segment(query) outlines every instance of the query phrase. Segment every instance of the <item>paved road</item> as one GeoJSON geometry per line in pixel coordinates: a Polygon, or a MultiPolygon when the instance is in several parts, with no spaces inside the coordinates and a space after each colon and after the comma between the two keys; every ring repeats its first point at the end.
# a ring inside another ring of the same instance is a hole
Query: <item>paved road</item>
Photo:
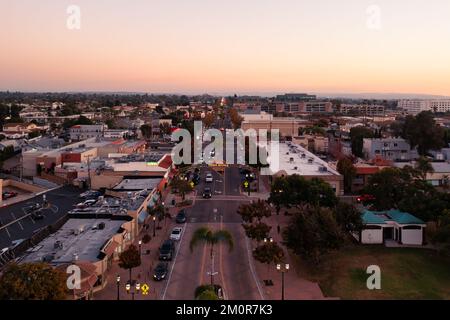
{"type": "MultiPolygon", "coordinates": [[[[233,235],[234,249],[230,252],[226,245],[215,246],[214,255],[214,272],[219,272],[214,277],[214,282],[222,285],[227,298],[234,300],[256,300],[261,299],[249,262],[250,262],[246,238],[241,225],[242,221],[236,212],[239,205],[248,202],[247,197],[239,195],[239,189],[235,190],[234,184],[239,185],[240,181],[240,176],[237,168],[226,170],[224,178],[216,172],[212,172],[215,179],[214,183],[209,183],[213,192],[226,190],[224,195],[214,193],[212,199],[202,199],[201,195],[197,197],[194,206],[187,210],[188,221],[185,227],[183,238],[179,245],[179,251],[175,260],[173,269],[164,298],[171,300],[186,300],[193,299],[195,288],[202,284],[207,284],[211,281],[208,273],[211,269],[211,263],[209,247],[203,244],[197,247],[191,252],[189,246],[190,239],[197,228],[205,226],[216,230],[222,228],[228,230],[233,235]]],[[[207,185],[203,181],[208,169],[202,168],[202,181],[196,189],[201,190],[207,185]]]]}
{"type": "MultiPolygon", "coordinates": [[[[42,210],[42,213],[45,218],[41,220],[35,220],[30,217],[28,217],[16,222],[5,228],[0,228],[0,248],[9,247],[14,240],[25,239],[29,238],[38,230],[44,227],[52,224],[67,213],[68,210],[72,209],[74,204],[80,202],[79,195],[81,193],[79,189],[72,187],[63,187],[58,189],[53,190],[46,193],[46,199],[51,204],[51,208],[42,210]]],[[[43,202],[43,196],[41,195],[35,197],[4,208],[0,208],[0,221],[2,227],[13,221],[25,215],[24,208],[33,204],[43,202]]]]}

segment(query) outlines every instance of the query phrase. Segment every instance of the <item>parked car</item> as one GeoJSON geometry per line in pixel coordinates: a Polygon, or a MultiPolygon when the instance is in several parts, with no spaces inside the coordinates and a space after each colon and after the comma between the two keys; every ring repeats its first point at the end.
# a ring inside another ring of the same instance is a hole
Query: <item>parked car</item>
{"type": "Polygon", "coordinates": [[[169,239],[164,241],[159,250],[159,260],[172,260],[173,254],[175,249],[175,245],[173,241],[169,239]]]}
{"type": "Polygon", "coordinates": [[[36,211],[32,213],[31,216],[34,220],[42,220],[46,217],[39,211],[36,211]]]}
{"type": "Polygon", "coordinates": [[[367,203],[371,203],[371,202],[375,201],[375,197],[372,195],[368,194],[364,194],[357,197],[357,202],[359,203],[363,203],[363,204],[367,203]]]}
{"type": "Polygon", "coordinates": [[[212,193],[210,188],[206,187],[203,192],[202,197],[206,199],[207,197],[208,199],[212,197],[212,193]]]}
{"type": "Polygon", "coordinates": [[[212,173],[207,173],[206,176],[205,181],[208,183],[212,183],[213,181],[213,177],[212,173]]]}
{"type": "Polygon", "coordinates": [[[95,199],[90,199],[88,200],[87,200],[83,202],[76,204],[76,208],[80,208],[80,209],[89,207],[96,203],[98,201],[95,199]]]}
{"type": "Polygon", "coordinates": [[[86,200],[93,199],[95,199],[101,196],[101,192],[97,191],[90,190],[80,194],[80,196],[79,197],[86,200]]]}
{"type": "Polygon", "coordinates": [[[193,185],[198,185],[200,182],[200,176],[196,173],[195,172],[192,180],[192,182],[195,184],[193,185]]]}
{"type": "Polygon", "coordinates": [[[185,223],[187,219],[186,214],[184,210],[182,210],[177,214],[176,219],[176,223],[185,223]]]}
{"type": "Polygon", "coordinates": [[[166,262],[160,262],[156,267],[154,270],[153,279],[156,281],[160,281],[166,278],[168,271],[168,263],[166,262]]]}
{"type": "Polygon", "coordinates": [[[17,192],[9,191],[5,192],[3,192],[2,195],[3,200],[4,200],[15,197],[19,194],[17,192]]]}
{"type": "Polygon", "coordinates": [[[172,231],[169,238],[171,239],[169,240],[179,241],[181,237],[182,232],[182,228],[180,227],[174,227],[172,231]]]}

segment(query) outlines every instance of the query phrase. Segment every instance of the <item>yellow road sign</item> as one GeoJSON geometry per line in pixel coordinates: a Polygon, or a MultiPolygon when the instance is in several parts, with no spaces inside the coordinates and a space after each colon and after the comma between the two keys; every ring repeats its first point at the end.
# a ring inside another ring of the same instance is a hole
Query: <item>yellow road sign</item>
{"type": "Polygon", "coordinates": [[[142,294],[143,295],[148,295],[149,293],[149,289],[150,289],[148,285],[147,284],[143,284],[141,288],[142,294]]]}

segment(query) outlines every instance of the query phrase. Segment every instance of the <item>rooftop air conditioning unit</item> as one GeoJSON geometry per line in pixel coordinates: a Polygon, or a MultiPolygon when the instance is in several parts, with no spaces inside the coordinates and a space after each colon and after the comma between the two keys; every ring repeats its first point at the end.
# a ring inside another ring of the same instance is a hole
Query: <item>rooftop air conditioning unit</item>
{"type": "Polygon", "coordinates": [[[61,241],[57,240],[58,241],[55,241],[54,245],[54,249],[63,249],[63,243],[61,241]]]}

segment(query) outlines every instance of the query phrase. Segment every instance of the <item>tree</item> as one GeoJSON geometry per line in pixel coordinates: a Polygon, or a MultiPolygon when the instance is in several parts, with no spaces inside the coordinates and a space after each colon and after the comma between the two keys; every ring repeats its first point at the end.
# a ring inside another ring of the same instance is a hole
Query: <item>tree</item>
{"type": "Polygon", "coordinates": [[[271,210],[266,201],[259,199],[255,201],[248,204],[241,204],[238,209],[237,212],[242,218],[244,222],[252,223],[256,218],[260,222],[265,217],[271,217],[271,210]]]}
{"type": "Polygon", "coordinates": [[[306,205],[296,211],[283,232],[283,240],[287,247],[291,249],[297,254],[309,261],[315,264],[319,264],[322,256],[332,250],[337,249],[342,245],[344,238],[341,229],[338,224],[331,209],[308,205],[306,205]]]}
{"type": "Polygon", "coordinates": [[[247,237],[251,239],[256,240],[258,243],[267,238],[272,227],[264,223],[260,222],[259,222],[255,224],[243,224],[243,227],[245,231],[247,237]]]}
{"type": "Polygon", "coordinates": [[[363,224],[360,211],[353,205],[343,202],[339,202],[337,206],[334,209],[334,214],[336,221],[341,227],[343,231],[350,232],[358,232],[363,228],[363,224]]]}
{"type": "Polygon", "coordinates": [[[188,180],[183,179],[178,176],[177,176],[173,178],[170,184],[172,188],[178,190],[184,202],[186,194],[192,191],[194,189],[193,188],[191,184],[188,180]]]}
{"type": "Polygon", "coordinates": [[[214,285],[200,285],[202,286],[197,287],[194,295],[197,300],[219,300],[219,298],[215,291],[216,289],[214,285]]]}
{"type": "Polygon", "coordinates": [[[363,139],[366,138],[373,138],[374,136],[374,132],[370,129],[366,127],[360,126],[349,129],[351,130],[350,131],[350,135],[352,152],[355,156],[359,157],[363,157],[363,139]]]}
{"type": "Polygon", "coordinates": [[[274,242],[269,242],[261,245],[255,248],[253,252],[253,257],[258,261],[262,263],[267,264],[269,268],[271,264],[276,264],[281,263],[284,259],[284,252],[282,248],[278,244],[274,242]]]}
{"type": "MultiPolygon", "coordinates": [[[[214,231],[205,227],[201,227],[196,230],[193,235],[190,242],[190,247],[191,253],[197,245],[201,243],[205,243],[210,246],[210,252],[211,264],[213,267],[214,251],[214,246],[219,243],[224,243],[228,245],[230,251],[233,249],[234,245],[233,239],[231,233],[226,230],[220,230],[214,231]]],[[[211,285],[213,285],[213,275],[212,271],[210,275],[211,277],[211,285]]]]}
{"type": "Polygon", "coordinates": [[[209,112],[211,113],[207,113],[203,119],[203,122],[206,128],[210,128],[214,123],[216,118],[216,116],[214,112],[209,112]]]}
{"type": "Polygon", "coordinates": [[[129,271],[129,279],[131,283],[132,277],[132,269],[137,267],[141,265],[141,257],[139,251],[135,245],[131,244],[127,249],[120,254],[119,259],[119,267],[123,269],[128,269],[129,271]]]}
{"type": "Polygon", "coordinates": [[[160,131],[162,135],[170,135],[171,133],[171,125],[169,123],[165,122],[160,124],[160,131]]]}
{"type": "Polygon", "coordinates": [[[433,173],[434,171],[434,169],[432,165],[430,160],[423,156],[422,156],[416,161],[415,165],[415,169],[419,171],[423,180],[426,180],[426,177],[428,173],[433,173]]]}
{"type": "Polygon", "coordinates": [[[140,129],[143,136],[143,137],[148,139],[151,138],[152,132],[152,127],[150,125],[146,124],[145,124],[141,126],[140,129]]]}
{"type": "Polygon", "coordinates": [[[227,110],[231,121],[235,130],[241,127],[241,124],[243,120],[243,117],[240,116],[238,112],[235,108],[231,108],[227,110]]]}
{"type": "Polygon", "coordinates": [[[418,154],[425,156],[429,150],[437,150],[443,147],[445,142],[444,138],[445,136],[444,129],[439,126],[435,121],[432,112],[428,111],[424,111],[415,116],[407,116],[403,124],[401,132],[401,136],[409,142],[411,148],[417,147],[418,154]]]}
{"type": "Polygon", "coordinates": [[[337,164],[337,171],[344,176],[344,188],[346,193],[351,193],[353,181],[356,175],[356,169],[352,161],[347,157],[343,157],[345,158],[340,159],[337,164]]]}
{"type": "Polygon", "coordinates": [[[0,300],[64,300],[68,294],[66,282],[66,276],[62,271],[53,268],[49,265],[45,263],[24,263],[22,264],[12,264],[6,268],[0,279],[0,300]]]}
{"type": "Polygon", "coordinates": [[[268,201],[274,205],[278,210],[283,206],[288,208],[295,207],[300,207],[305,204],[309,204],[328,207],[334,207],[338,201],[334,191],[328,183],[321,179],[315,178],[308,180],[296,174],[285,177],[277,177],[272,184],[270,195],[268,201]]]}

